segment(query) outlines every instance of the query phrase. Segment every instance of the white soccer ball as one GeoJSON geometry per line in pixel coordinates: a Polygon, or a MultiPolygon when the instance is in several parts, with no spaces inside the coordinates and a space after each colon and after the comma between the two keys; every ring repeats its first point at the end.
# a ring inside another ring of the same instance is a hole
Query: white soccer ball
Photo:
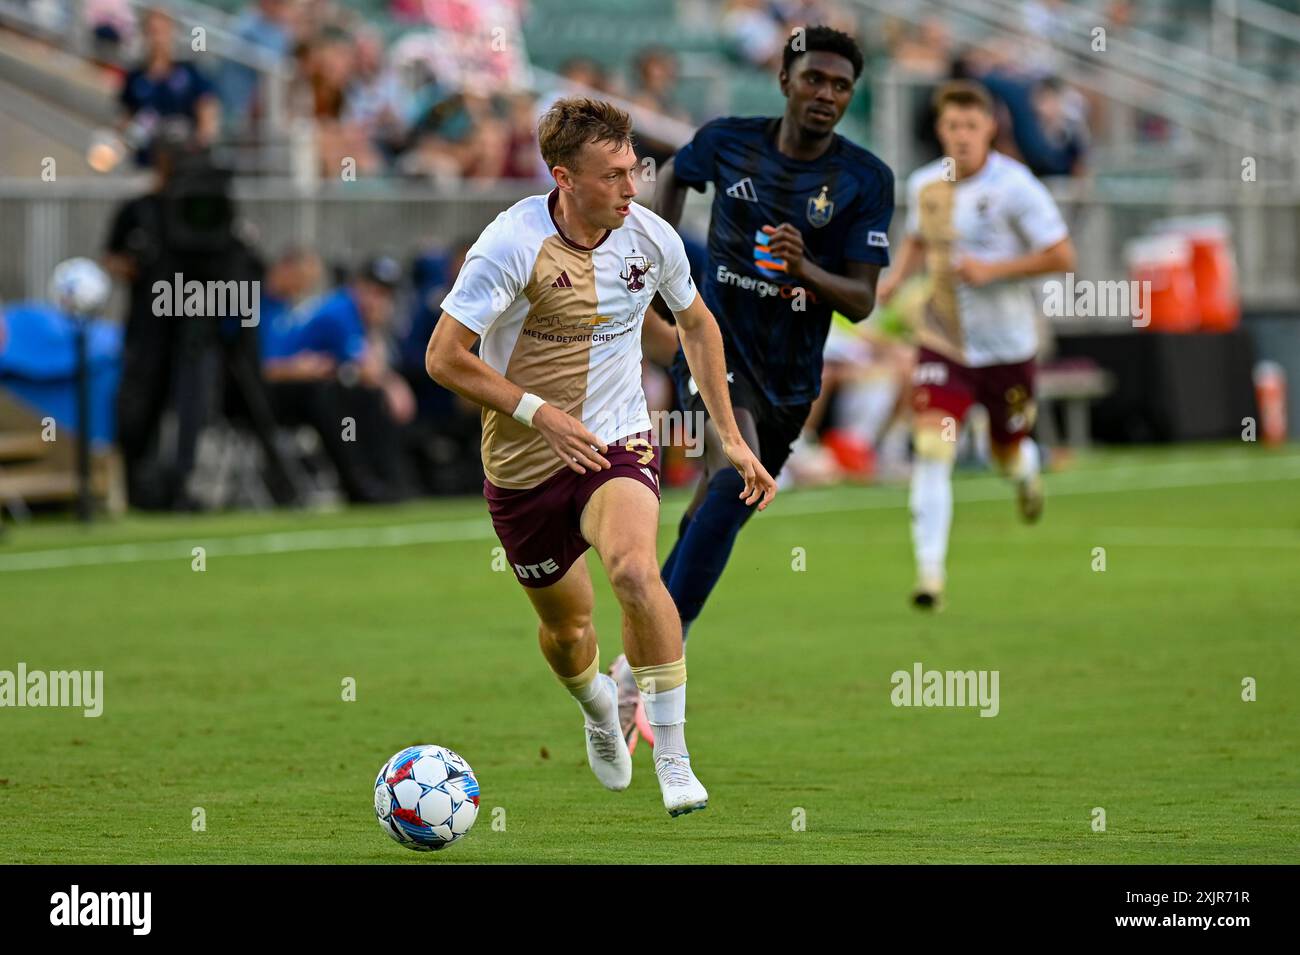
{"type": "Polygon", "coordinates": [[[404,847],[419,851],[439,850],[462,838],[471,828],[477,816],[479,803],[479,785],[473,770],[465,760],[452,750],[436,745],[418,745],[401,750],[384,764],[375,780],[374,805],[378,822],[387,834],[404,847]]]}
{"type": "Polygon", "coordinates": [[[111,291],[111,280],[101,267],[90,258],[72,258],[59,264],[53,271],[50,282],[50,299],[64,312],[81,316],[89,316],[97,314],[107,302],[111,291]]]}

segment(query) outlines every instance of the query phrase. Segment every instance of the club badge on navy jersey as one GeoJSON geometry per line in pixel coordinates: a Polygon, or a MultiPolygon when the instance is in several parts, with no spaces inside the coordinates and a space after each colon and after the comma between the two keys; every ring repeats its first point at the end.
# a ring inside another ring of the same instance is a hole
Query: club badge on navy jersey
{"type": "Polygon", "coordinates": [[[814,228],[819,228],[826,225],[832,218],[834,211],[834,202],[827,197],[828,188],[825,184],[817,196],[809,198],[807,205],[807,219],[814,228]]]}
{"type": "Polygon", "coordinates": [[[653,267],[653,263],[649,263],[644,255],[624,256],[625,266],[625,273],[620,273],[620,278],[626,282],[628,292],[639,292],[644,288],[646,275],[653,267]]]}

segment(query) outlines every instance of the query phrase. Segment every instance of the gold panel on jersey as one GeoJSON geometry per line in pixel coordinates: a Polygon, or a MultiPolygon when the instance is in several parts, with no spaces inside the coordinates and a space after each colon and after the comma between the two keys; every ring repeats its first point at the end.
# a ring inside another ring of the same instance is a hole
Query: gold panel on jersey
{"type": "Polygon", "coordinates": [[[953,266],[953,251],[957,236],[955,226],[956,182],[941,178],[928,182],[918,193],[920,233],[926,247],[926,267],[932,278],[932,293],[924,309],[917,337],[921,343],[943,354],[961,356],[963,352],[963,339],[958,311],[955,276],[953,266]]]}
{"type": "MultiPolygon", "coordinates": [[[[510,381],[580,420],[586,398],[593,325],[601,324],[592,254],[571,248],[557,233],[544,240],[523,293],[530,306],[504,374],[510,381]]],[[[503,488],[525,488],[535,486],[562,466],[540,434],[510,417],[490,409],[484,412],[482,446],[485,471],[491,483],[503,488]]]]}

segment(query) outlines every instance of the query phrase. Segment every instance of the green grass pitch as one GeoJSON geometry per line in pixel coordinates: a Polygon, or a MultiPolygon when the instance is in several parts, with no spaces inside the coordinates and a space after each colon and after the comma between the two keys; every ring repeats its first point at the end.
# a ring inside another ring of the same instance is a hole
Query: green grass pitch
{"type": "MultiPolygon", "coordinates": [[[[1031,529],[1017,524],[1008,487],[990,475],[959,475],[947,611],[924,618],[907,605],[912,575],[905,488],[843,488],[787,493],[748,526],[690,642],[689,744],[712,801],[707,811],[671,820],[663,810],[646,747],[637,750],[632,788],[605,792],[586,768],[579,714],[541,661],[528,602],[509,573],[496,572],[484,503],[466,500],[334,513],[128,519],[87,530],[65,523],[21,526],[0,547],[0,670],[103,669],[104,714],[95,720],[70,709],[0,708],[0,863],[219,862],[444,864],[526,862],[1296,862],[1300,832],[1300,456],[1296,449],[1204,448],[1098,454],[1049,479],[1045,522],[1031,529]],[[418,741],[452,746],[473,764],[483,786],[479,820],[467,839],[440,854],[414,854],[388,840],[372,817],[371,782],[384,759],[418,741]],[[999,670],[1000,714],[990,719],[969,708],[894,708],[890,675],[919,661],[928,669],[999,670]],[[191,569],[193,546],[206,547],[206,571],[191,569]],[[1243,678],[1256,680],[1256,701],[1242,701],[1243,678]],[[356,702],[342,700],[346,677],[356,680],[356,702]],[[206,830],[193,830],[194,808],[203,808],[206,830]],[[1092,828],[1096,808],[1105,809],[1105,832],[1092,828]]],[[[618,612],[592,556],[603,665],[618,652],[618,612]]],[[[677,491],[665,501],[661,556],[686,499],[677,491]]]]}

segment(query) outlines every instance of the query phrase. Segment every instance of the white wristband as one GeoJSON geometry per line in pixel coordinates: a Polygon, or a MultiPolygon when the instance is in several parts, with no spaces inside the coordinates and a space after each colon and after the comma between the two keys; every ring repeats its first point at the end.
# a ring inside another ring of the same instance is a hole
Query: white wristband
{"type": "Polygon", "coordinates": [[[515,420],[528,427],[533,427],[533,419],[538,409],[546,402],[535,394],[525,392],[521,398],[519,403],[512,415],[515,420]]]}

